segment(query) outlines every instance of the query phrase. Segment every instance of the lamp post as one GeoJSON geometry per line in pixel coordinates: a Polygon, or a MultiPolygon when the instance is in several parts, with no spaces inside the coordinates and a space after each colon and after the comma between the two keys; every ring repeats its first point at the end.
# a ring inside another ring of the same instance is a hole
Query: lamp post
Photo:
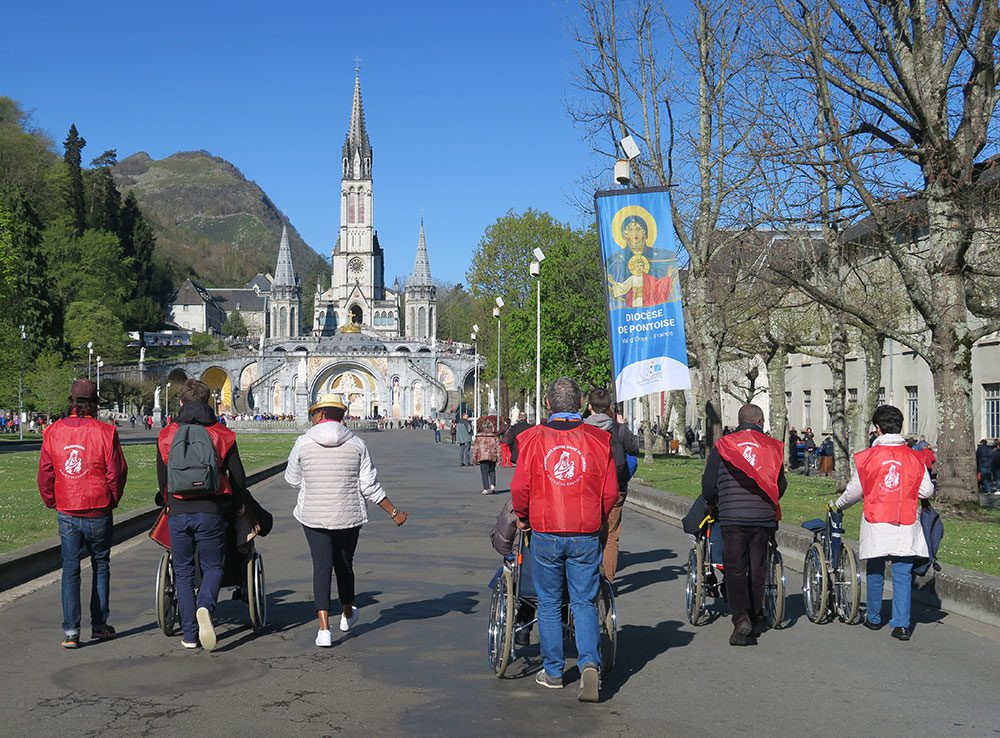
{"type": "Polygon", "coordinates": [[[496,408],[497,418],[501,417],[502,394],[501,385],[501,308],[504,307],[504,300],[500,297],[495,297],[496,306],[493,311],[493,315],[497,320],[497,385],[496,408]]]}
{"type": "Polygon", "coordinates": [[[165,386],[164,399],[164,407],[161,413],[161,422],[165,417],[169,416],[169,389],[172,383],[167,382],[165,386]]]}
{"type": "Polygon", "coordinates": [[[536,246],[532,252],[534,258],[529,267],[530,274],[536,278],[536,390],[535,405],[536,425],[541,423],[541,344],[540,299],[540,264],[545,258],[544,252],[536,246]]]}
{"type": "Polygon", "coordinates": [[[101,356],[99,354],[96,358],[96,378],[97,392],[99,397],[100,389],[100,385],[101,369],[104,363],[101,356]]]}
{"type": "Polygon", "coordinates": [[[93,342],[89,341],[87,344],[88,352],[88,381],[91,377],[91,364],[94,351],[93,350],[93,342]]]}
{"type": "Polygon", "coordinates": [[[20,355],[19,372],[18,395],[18,409],[19,415],[18,420],[19,436],[19,440],[23,440],[24,419],[23,398],[24,370],[24,363],[25,345],[27,337],[25,328],[25,324],[20,324],[20,355]]]}
{"type": "Polygon", "coordinates": [[[474,417],[479,418],[479,386],[478,363],[478,356],[477,337],[479,329],[479,325],[473,325],[473,332],[469,335],[473,343],[474,353],[474,390],[473,407],[474,417]]]}

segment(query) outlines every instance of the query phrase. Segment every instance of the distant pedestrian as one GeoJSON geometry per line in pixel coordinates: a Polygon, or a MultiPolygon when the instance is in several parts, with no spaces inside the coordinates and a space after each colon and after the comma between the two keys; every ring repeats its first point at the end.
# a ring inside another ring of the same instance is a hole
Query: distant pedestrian
{"type": "Polygon", "coordinates": [[[365,443],[343,424],[347,406],[338,395],[322,395],[309,409],[313,426],[297,439],[289,455],[284,479],[299,490],[293,514],[302,526],[312,558],[314,608],[317,614],[319,627],[315,643],[319,647],[332,647],[329,617],[332,572],[336,575],[338,597],[343,609],[339,627],[342,632],[348,632],[361,615],[355,605],[355,582],[353,560],[361,528],[368,520],[366,502],[377,504],[399,527],[407,521],[407,513],[394,507],[383,489],[365,443]]]}
{"type": "Polygon", "coordinates": [[[483,487],[481,495],[494,494],[496,483],[496,467],[500,457],[500,449],[498,429],[496,416],[488,415],[477,418],[476,424],[477,430],[473,443],[472,462],[479,465],[483,487]]]}
{"type": "Polygon", "coordinates": [[[78,648],[80,640],[81,610],[80,585],[80,560],[89,553],[92,567],[92,582],[90,606],[92,638],[101,640],[115,637],[115,630],[108,622],[110,611],[110,554],[112,545],[113,513],[123,494],[128,470],[114,425],[95,420],[98,401],[96,385],[88,380],[78,380],[71,386],[69,416],[54,423],[44,435],[38,469],[37,481],[40,494],[46,506],[57,510],[62,557],[63,648],[78,648]]]}
{"type": "Polygon", "coordinates": [[[435,443],[441,443],[442,419],[436,419],[432,421],[435,441],[435,443]]]}
{"type": "Polygon", "coordinates": [[[532,425],[528,423],[526,413],[521,412],[518,417],[517,422],[511,425],[504,435],[504,442],[510,447],[511,459],[512,464],[516,464],[518,457],[517,437],[526,430],[530,429],[532,425]]]}
{"type": "Polygon", "coordinates": [[[470,447],[472,439],[471,429],[467,414],[463,413],[456,426],[456,441],[459,446],[459,452],[460,466],[467,466],[471,465],[470,447]]]}
{"type": "Polygon", "coordinates": [[[886,563],[891,564],[893,586],[891,627],[893,638],[907,642],[911,636],[911,604],[912,572],[915,558],[928,558],[928,550],[923,530],[918,518],[918,500],[932,497],[934,492],[928,471],[918,454],[908,447],[902,435],[903,413],[892,405],[882,405],[875,410],[872,420],[877,435],[873,447],[854,454],[855,470],[845,491],[835,503],[838,508],[845,509],[863,500],[864,512],[861,523],[859,553],[861,559],[866,560],[867,613],[864,623],[869,630],[879,630],[883,625],[881,611],[886,563]]]}
{"type": "Polygon", "coordinates": [[[980,484],[983,493],[987,494],[991,494],[993,490],[992,459],[992,450],[985,439],[982,439],[976,450],[976,462],[980,484]]]}

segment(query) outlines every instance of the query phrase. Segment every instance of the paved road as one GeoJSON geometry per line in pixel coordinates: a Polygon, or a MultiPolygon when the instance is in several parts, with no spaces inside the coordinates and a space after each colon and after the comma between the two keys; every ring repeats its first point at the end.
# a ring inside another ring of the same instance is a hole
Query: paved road
{"type": "MultiPolygon", "coordinates": [[[[269,575],[271,631],[254,638],[240,602],[220,607],[220,647],[213,653],[187,651],[155,629],[152,589],[158,549],[144,539],[113,558],[113,623],[124,637],[72,651],[60,650],[59,586],[51,583],[0,608],[0,735],[141,735],[382,735],[503,736],[587,735],[674,736],[765,735],[998,736],[996,686],[1000,641],[996,631],[922,612],[911,643],[896,643],[887,634],[839,624],[815,626],[801,616],[801,596],[790,597],[791,628],[766,634],[754,648],[728,647],[729,623],[721,618],[695,629],[687,625],[682,611],[686,537],[673,525],[628,509],[618,590],[621,626],[618,666],[603,688],[601,705],[577,703],[575,685],[558,693],[533,684],[537,651],[519,678],[498,680],[488,673],[484,655],[489,579],[498,562],[486,537],[503,497],[480,497],[478,469],[457,467],[455,446],[434,444],[430,432],[396,431],[365,435],[392,499],[411,513],[411,520],[399,530],[377,510],[362,535],[356,563],[362,618],[356,630],[325,651],[315,648],[309,559],[304,538],[290,515],[294,493],[278,478],[257,487],[258,498],[276,513],[276,531],[260,544],[269,575]]],[[[506,488],[510,470],[501,470],[500,485],[506,488]]]]}

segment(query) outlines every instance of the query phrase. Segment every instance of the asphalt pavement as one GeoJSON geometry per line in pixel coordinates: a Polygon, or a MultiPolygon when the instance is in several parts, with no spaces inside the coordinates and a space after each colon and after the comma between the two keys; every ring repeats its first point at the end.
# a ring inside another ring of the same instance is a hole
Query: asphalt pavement
{"type": "Polygon", "coordinates": [[[798,572],[788,571],[790,627],[766,633],[754,647],[729,647],[730,622],[721,615],[696,628],[687,624],[682,606],[688,538],[673,524],[630,508],[625,512],[617,589],[620,627],[618,661],[595,706],[576,702],[577,669],[569,662],[566,690],[546,690],[533,683],[540,662],[536,645],[510,669],[514,678],[497,680],[488,669],[485,654],[490,579],[498,563],[487,536],[508,488],[511,470],[500,470],[497,495],[480,496],[479,469],[459,467],[456,446],[435,443],[429,431],[396,431],[364,434],[391,500],[412,517],[399,529],[376,507],[362,533],[356,559],[359,623],[329,649],[316,648],[310,561],[302,530],[291,516],[295,493],[278,477],[256,487],[255,496],[276,515],[275,530],[258,544],[267,572],[270,626],[264,634],[253,636],[244,604],[224,601],[217,612],[218,648],[212,652],[182,650],[179,636],[167,638],[155,627],[154,577],[160,549],[143,537],[118,548],[112,560],[112,620],[121,636],[110,642],[87,642],[78,651],[61,650],[59,575],[8,596],[0,608],[0,735],[152,735],[543,736],[550,735],[711,736],[729,735],[1000,736],[996,690],[1000,633],[949,614],[920,610],[910,643],[892,641],[887,627],[878,633],[838,623],[816,626],[803,617],[798,572]]]}

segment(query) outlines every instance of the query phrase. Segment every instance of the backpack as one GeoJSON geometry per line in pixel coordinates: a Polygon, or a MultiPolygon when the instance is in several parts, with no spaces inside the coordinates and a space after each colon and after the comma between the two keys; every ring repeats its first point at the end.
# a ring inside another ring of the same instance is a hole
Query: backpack
{"type": "Polygon", "coordinates": [[[167,463],[167,492],[181,499],[215,495],[219,489],[219,466],[216,451],[210,435],[205,427],[197,424],[182,424],[178,429],[172,440],[167,463]]]}

